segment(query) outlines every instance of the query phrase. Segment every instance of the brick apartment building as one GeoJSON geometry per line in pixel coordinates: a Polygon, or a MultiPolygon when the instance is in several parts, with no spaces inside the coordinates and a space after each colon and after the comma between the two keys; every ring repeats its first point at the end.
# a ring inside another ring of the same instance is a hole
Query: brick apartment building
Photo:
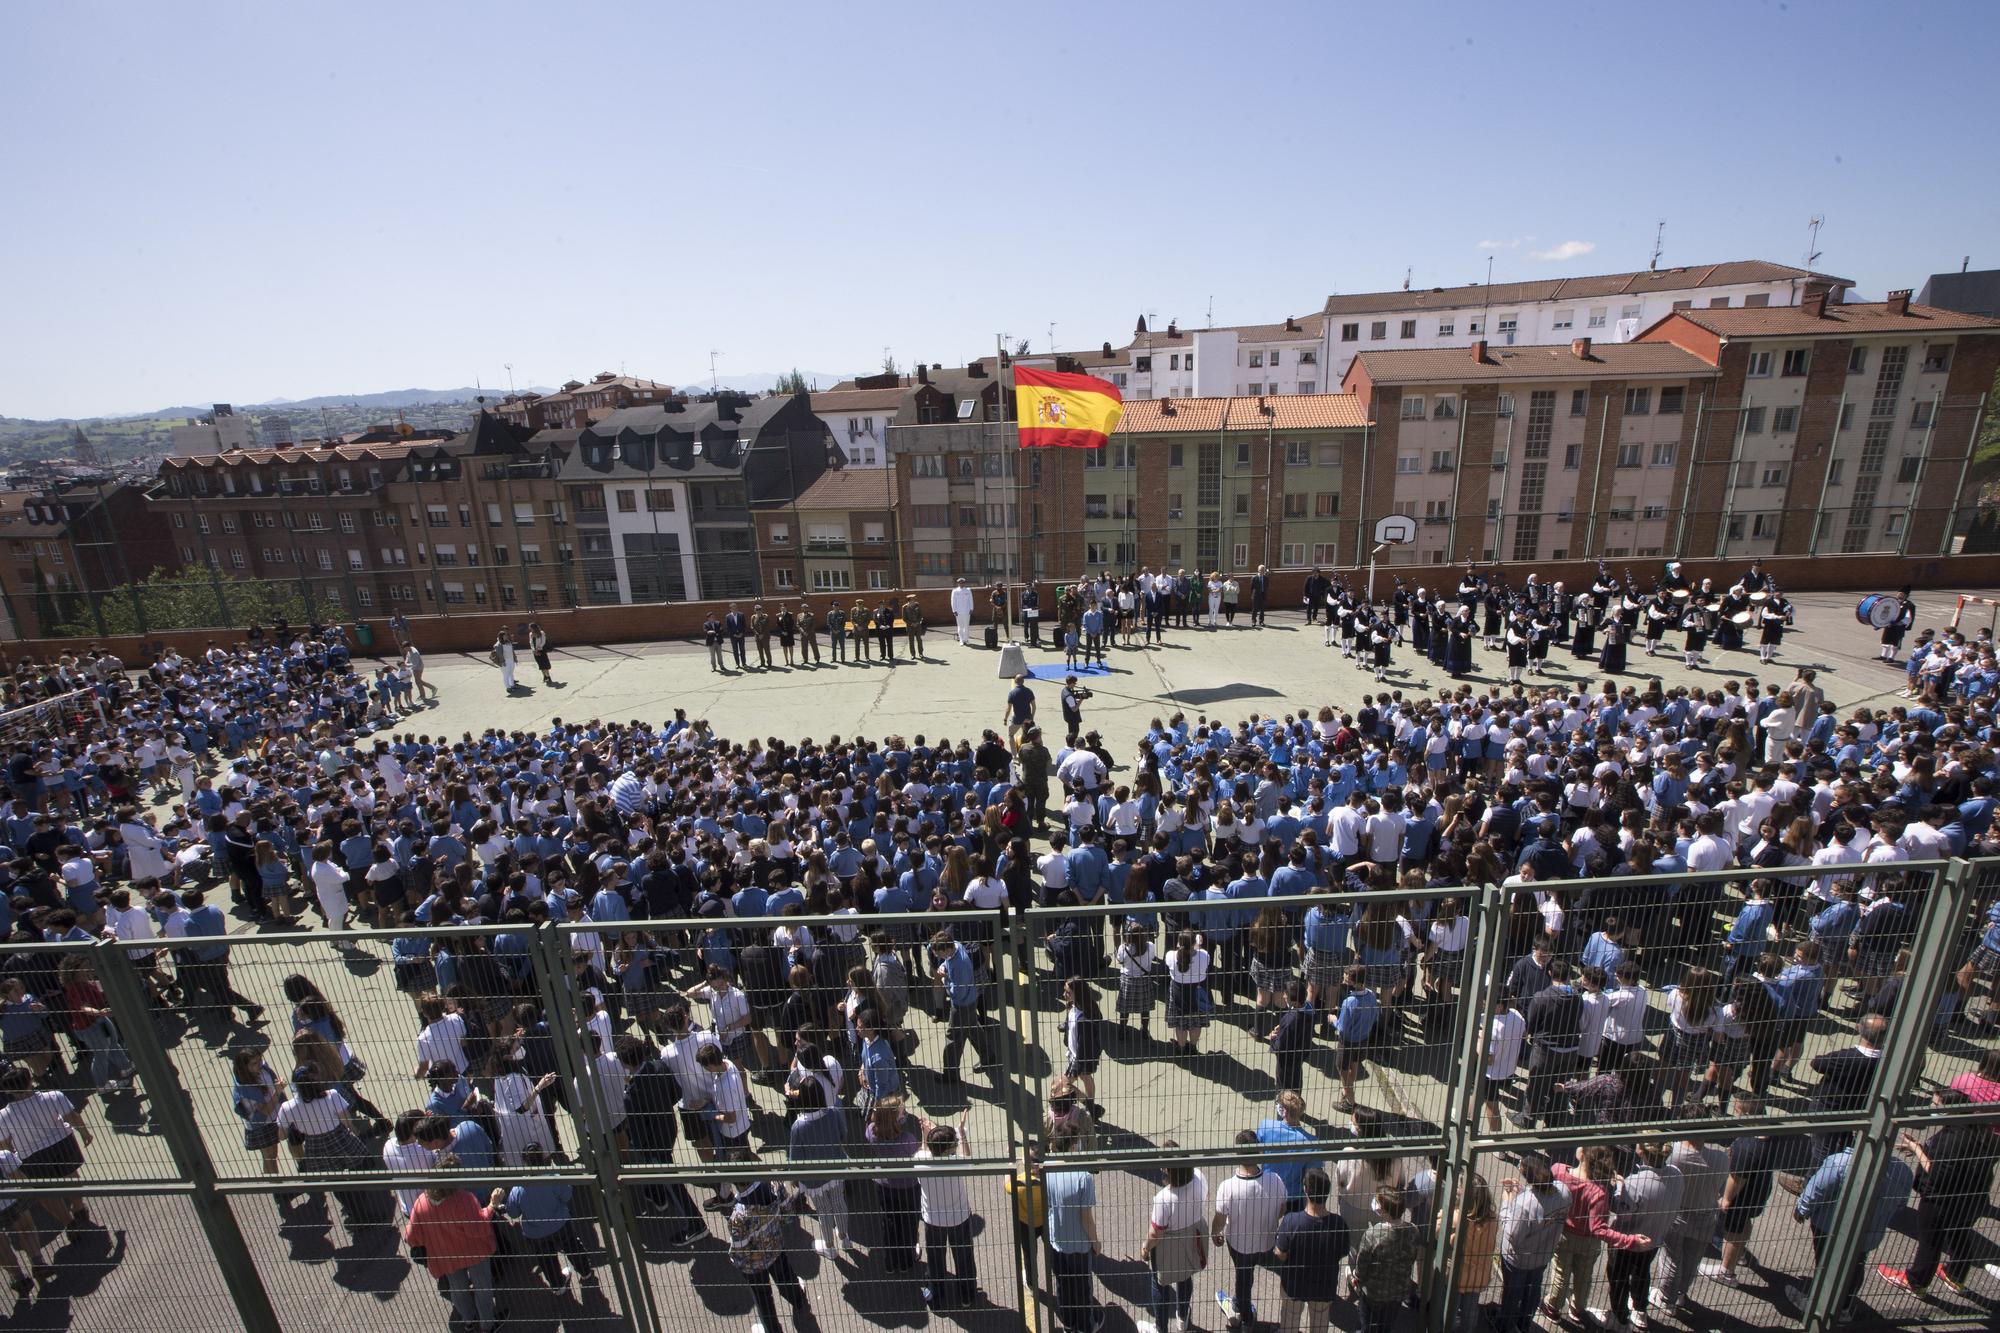
{"type": "Polygon", "coordinates": [[[674,387],[649,380],[606,371],[597,373],[589,383],[573,380],[564,383],[558,391],[546,395],[532,392],[506,394],[492,410],[505,422],[531,433],[546,429],[581,429],[618,410],[663,401],[675,395],[674,387]]]}
{"type": "Polygon", "coordinates": [[[1390,564],[1446,564],[1465,559],[1659,558],[1670,543],[1717,374],[1711,364],[1667,344],[1599,344],[1586,336],[1561,347],[1530,346],[1359,352],[1343,385],[1368,407],[1376,426],[1365,494],[1357,494],[1358,516],[1370,523],[1393,511],[1419,520],[1417,541],[1385,553],[1390,564]]]}
{"type": "Polygon", "coordinates": [[[761,507],[756,511],[757,541],[764,591],[768,596],[794,593],[831,594],[905,587],[899,566],[903,552],[898,538],[896,478],[888,468],[854,465],[825,473],[791,503],[761,507]]]}
{"type": "Polygon", "coordinates": [[[1880,303],[1832,304],[1815,295],[1795,307],[1678,310],[1640,334],[1640,343],[1673,345],[1716,368],[1714,398],[1681,508],[1686,516],[1673,544],[1685,555],[1807,555],[1880,551],[1929,555],[1949,551],[1962,509],[1974,501],[1972,458],[2000,354],[2000,320],[1914,304],[1907,289],[1880,303]]]}
{"type": "Polygon", "coordinates": [[[123,588],[158,571],[172,572],[183,565],[168,523],[148,502],[143,488],[105,478],[62,482],[43,488],[0,491],[0,614],[5,616],[5,637],[34,637],[51,632],[58,623],[80,623],[102,632],[89,591],[123,588]]]}

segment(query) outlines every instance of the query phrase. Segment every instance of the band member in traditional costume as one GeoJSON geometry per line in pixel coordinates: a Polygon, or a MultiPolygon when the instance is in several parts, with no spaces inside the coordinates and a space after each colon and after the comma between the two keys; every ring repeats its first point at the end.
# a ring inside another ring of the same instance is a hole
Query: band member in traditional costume
{"type": "Polygon", "coordinates": [[[1707,645],[1715,612],[1707,602],[1697,599],[1692,599],[1682,623],[1686,635],[1684,645],[1684,664],[1691,669],[1702,660],[1702,653],[1707,645]]]}
{"type": "Polygon", "coordinates": [[[1761,662],[1770,663],[1774,661],[1793,612],[1791,604],[1779,592],[1772,590],[1767,600],[1758,605],[1756,614],[1759,627],[1759,654],[1761,662]]]}
{"type": "Polygon", "coordinates": [[[1598,658],[1599,669],[1609,675],[1620,675],[1625,671],[1627,660],[1626,647],[1628,628],[1622,620],[1612,619],[1604,625],[1603,645],[1598,658]]]}
{"type": "Polygon", "coordinates": [[[1522,683],[1523,675],[1529,660],[1529,642],[1527,625],[1518,614],[1508,622],[1505,633],[1507,676],[1509,682],[1518,685],[1522,683]]]}
{"type": "Polygon", "coordinates": [[[1898,595],[1899,603],[1897,617],[1882,630],[1880,659],[1893,662],[1908,630],[1913,626],[1916,615],[1916,605],[1910,596],[1911,588],[1906,585],[1900,589],[1898,595]]]}
{"type": "Polygon", "coordinates": [[[1749,588],[1740,582],[1730,588],[1723,598],[1715,620],[1714,639],[1718,649],[1739,650],[1744,647],[1742,627],[1748,621],[1739,621],[1735,618],[1749,610],[1752,605],[1749,588]]]}
{"type": "Polygon", "coordinates": [[[1449,674],[1456,678],[1470,673],[1473,667],[1472,640],[1477,628],[1471,606],[1463,606],[1459,614],[1452,619],[1450,626],[1447,668],[1449,674]]]}
{"type": "Polygon", "coordinates": [[[1596,655],[1596,628],[1601,611],[1592,592],[1579,593],[1575,601],[1575,628],[1571,649],[1573,656],[1582,659],[1590,659],[1596,655]]]}
{"type": "Polygon", "coordinates": [[[1645,630],[1646,656],[1655,656],[1660,643],[1680,615],[1675,603],[1663,595],[1657,595],[1647,603],[1645,611],[1645,630]]]}
{"type": "Polygon", "coordinates": [[[1392,660],[1392,648],[1398,629],[1388,617],[1376,616],[1370,632],[1373,654],[1375,679],[1379,682],[1384,680],[1392,660]]]}

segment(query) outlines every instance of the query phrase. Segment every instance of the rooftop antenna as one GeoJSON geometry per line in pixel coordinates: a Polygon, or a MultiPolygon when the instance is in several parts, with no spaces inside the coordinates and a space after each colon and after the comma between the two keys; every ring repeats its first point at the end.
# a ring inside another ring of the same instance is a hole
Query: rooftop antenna
{"type": "Polygon", "coordinates": [[[1410,289],[1413,268],[1406,265],[1406,273],[1402,285],[1402,290],[1407,291],[1410,289]]]}
{"type": "Polygon", "coordinates": [[[711,395],[719,393],[716,365],[720,354],[717,350],[712,349],[709,354],[711,365],[711,395]]]}
{"type": "Polygon", "coordinates": [[[1968,271],[1969,267],[1969,254],[1962,258],[1961,271],[1962,274],[1968,271]]]}
{"type": "Polygon", "coordinates": [[[1482,318],[1480,322],[1480,331],[1483,336],[1486,332],[1489,322],[1491,301],[1490,294],[1494,256],[1489,253],[1485,286],[1483,292],[1482,318]]]}
{"type": "Polygon", "coordinates": [[[512,363],[504,363],[504,368],[507,370],[510,395],[515,392],[515,388],[512,363]]]}
{"type": "Polygon", "coordinates": [[[1655,245],[1649,266],[1649,271],[1657,271],[1663,252],[1663,237],[1665,220],[1661,220],[1657,225],[1655,245]]]}
{"type": "Polygon", "coordinates": [[[1205,319],[1205,327],[1213,328],[1213,295],[1209,294],[1205,319]]]}
{"type": "Polygon", "coordinates": [[[1823,215],[1814,215],[1809,222],[1809,240],[1803,266],[1809,271],[1822,256],[1822,252],[1817,248],[1817,236],[1825,221],[1823,215]]]}
{"type": "Polygon", "coordinates": [[[1057,347],[1055,336],[1056,323],[1052,322],[1048,326],[1048,349],[1050,354],[1054,354],[1057,347]]]}

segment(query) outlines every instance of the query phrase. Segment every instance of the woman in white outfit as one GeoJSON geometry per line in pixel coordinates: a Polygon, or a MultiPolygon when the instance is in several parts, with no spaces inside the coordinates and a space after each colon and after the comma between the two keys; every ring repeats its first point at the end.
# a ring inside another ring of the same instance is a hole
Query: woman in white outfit
{"type": "Polygon", "coordinates": [[[1211,573],[1206,585],[1207,603],[1206,627],[1212,629],[1218,627],[1223,591],[1223,582],[1218,573],[1211,573]]]}
{"type": "Polygon", "coordinates": [[[503,631],[497,636],[493,651],[495,660],[500,668],[504,691],[510,693],[515,689],[516,650],[510,635],[503,631]]]}
{"type": "Polygon", "coordinates": [[[310,873],[315,895],[328,928],[334,930],[345,930],[349,924],[348,875],[336,858],[335,845],[330,841],[322,841],[316,848],[310,873]]]}

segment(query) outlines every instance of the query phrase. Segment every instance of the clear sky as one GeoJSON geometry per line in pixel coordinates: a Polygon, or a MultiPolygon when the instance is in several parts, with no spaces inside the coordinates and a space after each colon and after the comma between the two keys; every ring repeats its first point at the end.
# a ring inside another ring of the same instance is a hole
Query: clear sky
{"type": "Polygon", "coordinates": [[[958,4],[150,3],[0,6],[0,414],[39,417],[413,387],[547,383],[617,367],[671,381],[705,380],[712,348],[724,374],[802,367],[836,371],[981,354],[999,331],[1067,347],[1123,340],[1142,310],[1197,325],[1272,319],[1315,309],[1327,293],[1419,284],[1505,279],[1644,268],[1663,218],[1667,264],[1754,257],[1798,263],[1811,214],[1825,214],[1821,265],[1875,295],[1961,263],[2000,268],[2000,189],[1989,88],[2000,8],[1992,3],[1464,4],[958,4]]]}

